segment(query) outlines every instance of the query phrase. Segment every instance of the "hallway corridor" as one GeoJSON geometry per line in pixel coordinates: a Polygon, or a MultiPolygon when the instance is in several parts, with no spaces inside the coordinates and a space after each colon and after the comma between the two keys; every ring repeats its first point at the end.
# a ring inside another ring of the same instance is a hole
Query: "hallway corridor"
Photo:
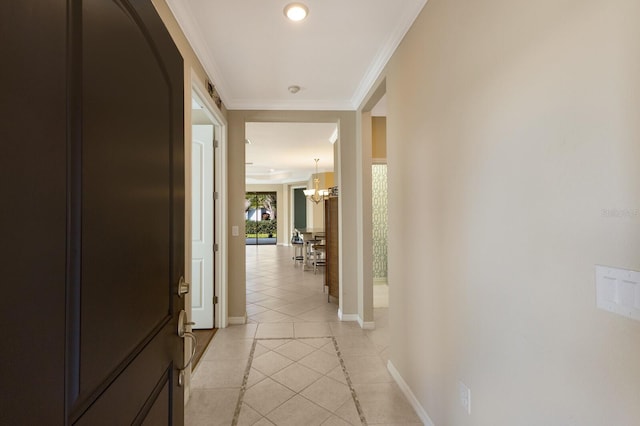
{"type": "Polygon", "coordinates": [[[273,246],[247,246],[247,306],[248,324],[218,330],[192,377],[192,394],[186,409],[186,425],[283,425],[301,426],[322,425],[395,425],[416,426],[422,424],[387,370],[388,348],[387,308],[375,309],[376,330],[363,330],[354,322],[340,322],[337,317],[337,305],[327,303],[327,295],[323,291],[323,274],[306,271],[292,261],[291,247],[273,246]]]}

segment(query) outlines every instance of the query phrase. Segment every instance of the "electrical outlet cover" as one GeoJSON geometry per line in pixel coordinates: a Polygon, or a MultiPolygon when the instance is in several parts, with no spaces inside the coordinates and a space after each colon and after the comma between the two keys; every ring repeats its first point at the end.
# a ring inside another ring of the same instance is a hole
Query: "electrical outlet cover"
{"type": "Polygon", "coordinates": [[[459,394],[461,406],[463,407],[468,414],[470,414],[471,410],[471,400],[470,389],[463,382],[459,382],[459,394]]]}

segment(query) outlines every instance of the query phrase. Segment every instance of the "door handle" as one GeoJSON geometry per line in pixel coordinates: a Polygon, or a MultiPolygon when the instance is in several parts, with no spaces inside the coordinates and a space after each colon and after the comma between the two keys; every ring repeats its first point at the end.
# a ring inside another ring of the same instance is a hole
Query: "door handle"
{"type": "Polygon", "coordinates": [[[179,377],[178,384],[181,388],[184,383],[185,372],[189,367],[193,361],[196,353],[197,345],[197,339],[195,335],[191,332],[187,331],[187,326],[196,324],[193,322],[186,322],[187,316],[187,311],[181,310],[179,315],[177,328],[177,332],[178,336],[184,339],[190,338],[192,342],[191,354],[188,360],[182,368],[178,368],[179,372],[179,377]]]}
{"type": "Polygon", "coordinates": [[[189,293],[190,289],[190,284],[186,282],[184,276],[181,276],[179,280],[177,292],[178,296],[181,297],[185,294],[189,293]]]}

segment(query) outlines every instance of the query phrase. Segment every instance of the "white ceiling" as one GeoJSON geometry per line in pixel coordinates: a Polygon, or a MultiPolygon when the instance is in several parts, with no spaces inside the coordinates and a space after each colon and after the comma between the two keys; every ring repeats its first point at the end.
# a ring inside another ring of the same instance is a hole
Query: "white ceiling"
{"type": "Polygon", "coordinates": [[[319,158],[318,167],[318,172],[333,171],[333,146],[329,141],[337,130],[336,123],[247,123],[245,129],[247,138],[251,143],[246,145],[246,184],[264,184],[298,182],[307,181],[311,173],[315,172],[315,158],[319,158]]]}
{"type": "Polygon", "coordinates": [[[283,9],[291,0],[166,0],[228,109],[356,110],[427,0],[303,0],[309,9],[309,16],[302,22],[291,22],[284,16],[283,9]],[[286,88],[296,84],[302,88],[297,94],[291,94],[286,88]]]}
{"type": "MultiPolygon", "coordinates": [[[[166,0],[169,6],[228,109],[285,110],[357,110],[389,59],[427,0],[302,0],[309,8],[309,16],[302,22],[290,22],[284,15],[283,9],[292,0],[166,0]],[[287,88],[296,84],[302,89],[293,95],[287,88]]],[[[246,129],[247,138],[253,143],[246,146],[246,161],[254,164],[246,166],[246,182],[267,184],[306,181],[314,171],[314,158],[320,158],[319,171],[333,170],[333,146],[327,141],[335,129],[335,124],[269,123],[249,123],[246,129]]],[[[380,105],[373,115],[384,115],[384,101],[380,105]]]]}

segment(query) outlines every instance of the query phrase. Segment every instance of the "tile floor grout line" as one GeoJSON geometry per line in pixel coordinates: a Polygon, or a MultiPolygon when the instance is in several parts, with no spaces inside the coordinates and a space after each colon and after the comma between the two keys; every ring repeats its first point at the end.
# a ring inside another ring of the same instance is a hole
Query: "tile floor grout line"
{"type": "MultiPolygon", "coordinates": [[[[253,340],[303,340],[308,339],[306,340],[317,339],[330,339],[334,336],[308,336],[304,337],[266,337],[256,338],[253,340]]],[[[287,324],[285,323],[278,323],[281,324],[287,324]]]]}
{"type": "Polygon", "coordinates": [[[367,422],[362,408],[360,404],[359,399],[354,388],[349,374],[347,370],[340,350],[335,336],[332,336],[331,338],[338,356],[339,361],[344,374],[354,402],[360,418],[360,420],[363,426],[367,426],[367,422]]]}
{"type": "MultiPolygon", "coordinates": [[[[306,340],[317,339],[330,339],[332,336],[323,336],[319,337],[272,337],[254,338],[254,342],[257,342],[259,340],[288,340],[292,341],[301,340],[308,339],[306,340]]],[[[299,396],[314,404],[318,405],[302,394],[302,392],[305,388],[298,391],[289,388],[294,394],[286,400],[281,403],[270,411],[272,412],[283,405],[290,400],[298,396],[299,396]]],[[[273,380],[272,375],[265,376],[273,380]]],[[[267,415],[271,413],[266,413],[268,414],[262,416],[267,419],[268,419],[267,415]]],[[[273,349],[269,349],[269,350],[278,353],[273,349]]],[[[293,363],[297,363],[297,361],[291,360],[293,363]]],[[[316,348],[316,350],[320,350],[320,348],[316,348]]],[[[307,385],[308,387],[312,385],[307,385]]]]}
{"type": "MultiPolygon", "coordinates": [[[[333,343],[338,359],[357,411],[361,422],[363,426],[367,426],[367,422],[365,416],[354,388],[345,364],[335,336],[317,336],[315,337],[274,337],[254,338],[247,366],[245,372],[232,423],[232,426],[237,426],[238,422],[250,371],[252,366],[255,349],[259,340],[289,340],[293,341],[297,340],[326,339],[330,339],[333,343]]],[[[301,395],[301,393],[294,391],[295,395],[301,395]]]]}
{"type": "MultiPolygon", "coordinates": [[[[203,389],[193,389],[185,426],[196,426],[218,422],[222,424],[238,426],[261,417],[260,424],[271,424],[268,415],[285,423],[289,421],[301,425],[306,423],[301,420],[296,423],[290,415],[300,419],[310,419],[306,403],[315,404],[333,413],[335,422],[344,421],[353,426],[386,420],[410,418],[394,403],[405,396],[385,386],[384,401],[394,402],[387,407],[367,398],[368,375],[381,373],[374,364],[360,366],[357,358],[351,367],[352,358],[366,355],[362,353],[353,354],[348,350],[346,360],[340,349],[349,343],[352,323],[339,322],[336,303],[327,304],[326,295],[321,289],[323,274],[315,275],[291,267],[289,247],[275,247],[271,250],[267,249],[257,256],[257,250],[246,250],[246,264],[247,325],[242,333],[243,328],[234,326],[230,330],[220,329],[214,340],[224,358],[242,358],[234,365],[233,372],[227,370],[227,363],[209,363],[210,371],[200,368],[194,373],[202,379],[203,389]],[[283,359],[271,355],[259,363],[272,373],[264,375],[252,364],[271,351],[311,371],[296,367],[282,374],[273,370],[285,363],[283,359]],[[302,363],[300,357],[309,356],[308,349],[302,348],[302,344],[310,346],[315,357],[302,363]],[[258,388],[251,390],[266,377],[276,382],[258,388]],[[301,343],[281,349],[281,345],[296,341],[301,343]],[[289,393],[275,384],[293,392],[293,396],[280,402],[289,393]],[[282,394],[277,398],[270,395],[275,388],[282,394]],[[243,344],[231,342],[235,339],[247,339],[243,344]],[[337,357],[330,361],[322,353],[337,357]],[[320,369],[310,368],[317,360],[320,369]],[[262,409],[254,409],[254,402],[262,409]],[[334,337],[334,344],[327,343],[334,337]],[[268,411],[276,403],[281,404],[268,411]],[[227,335],[231,340],[221,339],[227,335]],[[293,337],[299,334],[307,337],[293,337]],[[299,399],[291,403],[291,398],[299,399]],[[334,381],[341,383],[339,388],[334,381]]],[[[375,337],[375,354],[386,362],[389,345],[388,336],[383,333],[375,337]]],[[[365,341],[353,343],[366,350],[369,357],[371,335],[365,341]]],[[[354,323],[357,334],[366,334],[354,323]]],[[[388,308],[381,308],[386,322],[388,308]]],[[[378,326],[377,308],[373,312],[378,326]]],[[[416,417],[415,424],[421,424],[416,417]]]]}
{"type": "Polygon", "coordinates": [[[244,397],[252,364],[255,350],[257,343],[257,341],[254,337],[248,361],[243,378],[242,384],[240,390],[232,422],[232,426],[237,426],[244,397]]]}

